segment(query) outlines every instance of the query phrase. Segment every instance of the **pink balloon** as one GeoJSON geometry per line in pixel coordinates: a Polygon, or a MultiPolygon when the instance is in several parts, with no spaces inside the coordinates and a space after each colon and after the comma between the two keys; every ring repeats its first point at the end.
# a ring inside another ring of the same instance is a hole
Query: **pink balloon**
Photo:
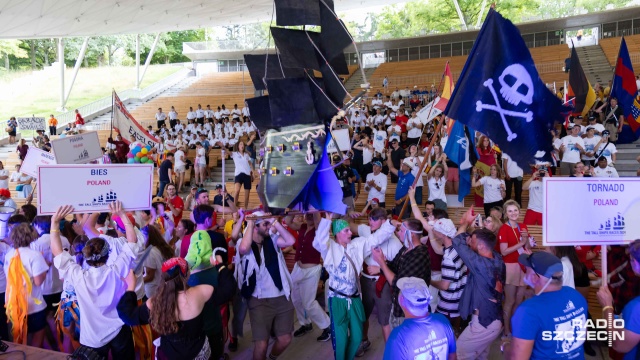
{"type": "Polygon", "coordinates": [[[127,154],[127,158],[132,158],[135,156],[130,152],[128,153],[127,154]]]}

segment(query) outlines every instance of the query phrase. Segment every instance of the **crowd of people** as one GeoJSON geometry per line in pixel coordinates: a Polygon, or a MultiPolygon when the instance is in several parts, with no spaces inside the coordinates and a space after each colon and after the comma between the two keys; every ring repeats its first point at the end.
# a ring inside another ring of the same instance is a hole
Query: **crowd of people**
{"type": "MultiPolygon", "coordinates": [[[[150,209],[130,212],[119,202],[111,203],[108,213],[79,214],[63,203],[54,216],[39,215],[29,203],[9,219],[7,233],[0,245],[0,259],[4,259],[0,284],[6,311],[0,315],[0,337],[40,347],[113,359],[224,359],[237,350],[248,313],[254,359],[286,359],[289,344],[317,329],[317,342],[331,342],[336,360],[363,357],[371,346],[370,331],[373,313],[382,331],[385,359],[488,359],[492,344],[499,342],[505,359],[578,359],[595,352],[596,343],[575,337],[548,340],[546,334],[559,328],[585,332],[586,319],[591,318],[587,304],[588,290],[601,276],[595,265],[600,247],[574,246],[542,248],[526,226],[543,224],[542,178],[556,175],[617,177],[614,134],[598,116],[577,117],[553,131],[554,160],[519,165],[481,133],[475,135],[479,160],[472,172],[472,188],[477,189],[475,203],[455,225],[450,216],[447,196],[459,193],[459,166],[444,153],[448,138],[442,115],[425,124],[416,116],[429,98],[407,91],[377,96],[350,109],[342,125],[352,129],[352,149],[333,158],[347,213],[343,215],[326,212],[273,216],[261,208],[249,210],[251,191],[259,178],[259,136],[246,106],[189,109],[184,124],[173,107],[166,115],[160,107],[155,115],[157,128],[148,129],[159,141],[148,155],[157,167],[159,184],[150,209]],[[213,200],[206,183],[210,181],[209,153],[218,147],[234,161],[234,187],[231,195],[224,183],[215,185],[213,200]],[[528,191],[527,209],[523,209],[522,191],[528,191]],[[523,168],[534,173],[526,181],[523,168]],[[194,170],[187,186],[185,174],[194,170]]],[[[609,285],[600,287],[598,294],[603,319],[615,313],[625,319],[624,338],[612,341],[617,358],[636,359],[640,335],[640,240],[626,246],[610,247],[609,285]]],[[[18,171],[10,176],[0,165],[0,199],[4,206],[17,207],[5,182],[14,180],[30,203],[32,179],[18,171]]],[[[127,155],[138,141],[125,142],[120,134],[109,140],[100,163],[127,162],[127,155]]],[[[47,150],[48,139],[40,131],[32,145],[47,150]]],[[[24,139],[16,149],[22,161],[29,148],[24,139]]]]}

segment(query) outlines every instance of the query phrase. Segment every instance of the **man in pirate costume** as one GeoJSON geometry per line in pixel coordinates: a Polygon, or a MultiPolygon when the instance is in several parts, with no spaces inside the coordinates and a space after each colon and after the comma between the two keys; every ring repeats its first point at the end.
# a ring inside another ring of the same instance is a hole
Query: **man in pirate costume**
{"type": "Polygon", "coordinates": [[[263,212],[258,211],[253,213],[257,220],[247,220],[247,226],[238,249],[241,259],[242,272],[238,280],[241,284],[241,293],[248,301],[249,310],[254,346],[253,359],[266,359],[269,342],[272,332],[276,339],[268,358],[274,360],[283,353],[291,342],[294,322],[294,309],[291,298],[292,281],[281,249],[295,244],[295,237],[277,221],[267,218],[263,212]]]}
{"type": "Polygon", "coordinates": [[[365,320],[364,308],[361,299],[361,291],[359,278],[362,271],[364,259],[371,254],[372,249],[389,240],[396,228],[386,219],[378,231],[366,237],[358,237],[352,240],[352,235],[348,221],[341,219],[331,221],[332,213],[326,212],[326,218],[321,220],[317,230],[313,245],[321,254],[324,266],[329,274],[329,278],[326,284],[329,290],[329,307],[331,320],[332,342],[336,360],[353,359],[361,342],[363,334],[363,324],[365,320]],[[335,237],[335,241],[330,240],[329,235],[330,227],[335,237]]]}

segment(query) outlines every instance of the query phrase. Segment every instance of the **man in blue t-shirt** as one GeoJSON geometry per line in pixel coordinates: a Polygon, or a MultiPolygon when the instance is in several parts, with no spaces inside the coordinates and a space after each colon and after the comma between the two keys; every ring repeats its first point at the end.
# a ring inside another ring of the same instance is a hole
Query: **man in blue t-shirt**
{"type": "Polygon", "coordinates": [[[585,359],[583,345],[586,338],[586,326],[588,305],[584,297],[573,288],[562,286],[563,267],[559,258],[547,252],[538,252],[531,254],[520,254],[519,263],[527,268],[523,281],[534,289],[535,296],[523,302],[516,310],[511,319],[511,325],[513,338],[511,343],[505,342],[503,346],[506,359],[585,359]]]}
{"type": "MultiPolygon", "coordinates": [[[[622,311],[621,317],[624,321],[624,334],[623,338],[613,337],[613,349],[620,353],[625,353],[623,360],[633,360],[640,359],[640,295],[629,302],[622,311]]],[[[606,320],[610,315],[613,319],[613,297],[607,286],[602,286],[597,294],[598,300],[603,307],[603,316],[606,320]]],[[[629,259],[632,269],[636,276],[640,276],[640,240],[637,240],[629,245],[629,259]]],[[[622,331],[619,329],[615,329],[612,324],[608,324],[607,330],[617,332],[622,331]]]]}
{"type": "Polygon", "coordinates": [[[446,318],[442,314],[429,314],[429,303],[432,298],[427,284],[423,279],[414,277],[406,277],[398,280],[396,284],[400,291],[398,301],[406,317],[403,323],[392,331],[387,341],[384,354],[384,360],[425,359],[437,359],[441,360],[450,359],[456,359],[456,342],[452,327],[446,318]]]}
{"type": "MultiPolygon", "coordinates": [[[[387,163],[390,172],[398,177],[398,182],[396,186],[396,191],[394,199],[395,201],[395,207],[393,210],[393,215],[399,215],[404,202],[407,201],[406,196],[410,187],[413,185],[415,177],[412,173],[414,166],[413,162],[407,158],[403,160],[400,172],[395,168],[391,159],[391,150],[387,154],[387,163]]],[[[403,218],[408,218],[411,212],[412,211],[405,211],[403,218]]]]}

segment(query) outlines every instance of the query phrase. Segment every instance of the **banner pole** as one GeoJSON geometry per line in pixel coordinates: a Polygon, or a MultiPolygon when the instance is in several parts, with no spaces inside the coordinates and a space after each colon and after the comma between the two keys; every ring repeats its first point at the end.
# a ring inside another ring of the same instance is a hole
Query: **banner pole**
{"type": "Polygon", "coordinates": [[[225,157],[226,157],[224,148],[221,149],[222,161],[222,179],[221,183],[223,188],[223,192],[222,207],[223,208],[222,215],[223,221],[225,218],[225,210],[226,196],[227,192],[226,192],[225,171],[225,157]]]}
{"type": "MultiPolygon", "coordinates": [[[[422,176],[423,171],[424,171],[428,161],[429,155],[432,150],[434,143],[438,136],[441,130],[442,124],[446,121],[444,120],[439,121],[432,138],[430,142],[425,155],[419,169],[418,173],[413,182],[412,187],[416,185],[418,180],[418,176],[422,176]]],[[[401,210],[398,217],[402,219],[407,207],[408,202],[407,200],[407,196],[406,196],[401,210]]],[[[440,94],[441,89],[445,76],[445,71],[443,72],[438,89],[437,94],[440,94]]],[[[427,119],[429,118],[435,104],[435,102],[430,109],[428,114],[427,119]]],[[[423,126],[422,133],[424,133],[427,127],[428,122],[423,126]]],[[[445,70],[446,72],[446,66],[449,63],[448,60],[445,66],[445,70]]],[[[397,170],[400,171],[400,169],[397,170]]]]}
{"type": "Polygon", "coordinates": [[[607,253],[608,251],[606,243],[605,245],[602,245],[601,256],[601,264],[602,282],[602,286],[608,286],[608,262],[607,253]]]}

